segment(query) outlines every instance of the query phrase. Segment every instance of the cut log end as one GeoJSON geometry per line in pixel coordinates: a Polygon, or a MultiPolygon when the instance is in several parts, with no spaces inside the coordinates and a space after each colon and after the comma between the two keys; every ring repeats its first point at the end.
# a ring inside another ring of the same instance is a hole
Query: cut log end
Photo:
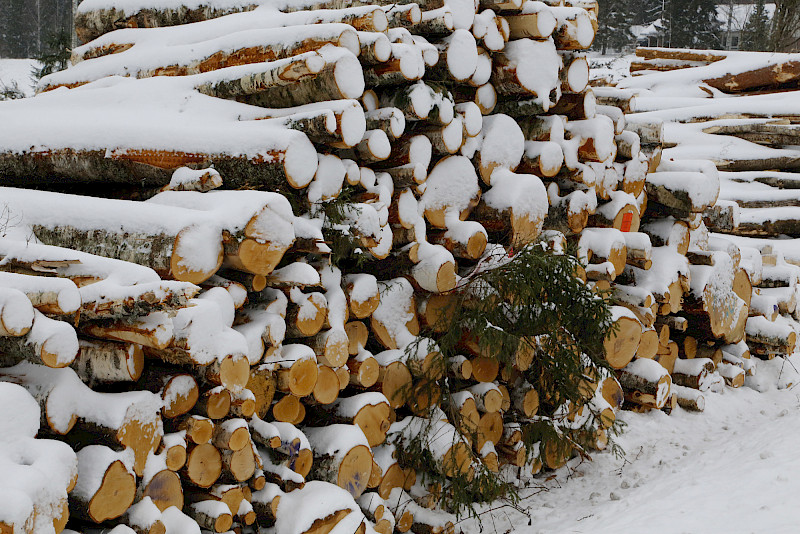
{"type": "MultiPolygon", "coordinates": [[[[184,231],[179,233],[175,240],[175,244],[173,249],[173,253],[170,259],[170,273],[174,279],[195,284],[200,284],[217,272],[222,265],[224,258],[223,246],[220,244],[217,257],[214,265],[201,268],[196,268],[190,265],[178,252],[182,248],[181,243],[182,239],[186,239],[184,231]]],[[[186,245],[187,248],[192,245],[186,245]]]]}
{"type": "Polygon", "coordinates": [[[220,452],[212,444],[206,443],[194,447],[189,453],[185,469],[188,479],[195,485],[203,488],[207,488],[214,484],[220,476],[222,469],[222,460],[220,452]]]}
{"type": "Polygon", "coordinates": [[[611,366],[616,369],[620,369],[629,363],[633,358],[636,353],[641,338],[642,330],[641,324],[635,319],[628,317],[622,317],[617,322],[618,330],[609,334],[604,341],[606,359],[611,366]]]}
{"type": "Polygon", "coordinates": [[[171,506],[175,506],[179,509],[183,509],[184,499],[183,491],[180,478],[178,474],[170,470],[166,470],[158,473],[149,481],[142,496],[148,496],[158,508],[162,512],[171,506]]]}
{"type": "Polygon", "coordinates": [[[233,391],[239,391],[246,386],[249,379],[249,373],[250,369],[247,357],[235,357],[230,355],[225,357],[219,366],[219,378],[222,385],[227,389],[233,391]]]}
{"type": "Polygon", "coordinates": [[[97,523],[119,517],[132,505],[136,491],[136,483],[135,478],[120,461],[116,461],[109,466],[105,473],[99,489],[89,503],[87,512],[90,518],[97,523]]]}
{"type": "Polygon", "coordinates": [[[371,474],[373,457],[369,447],[362,445],[358,445],[350,450],[345,456],[340,465],[337,480],[337,485],[350,493],[354,498],[358,498],[366,489],[371,474]]]}
{"type": "Polygon", "coordinates": [[[123,424],[117,433],[117,440],[122,446],[130,448],[134,453],[134,471],[139,476],[143,475],[148,455],[156,449],[161,440],[162,431],[160,425],[154,420],[147,421],[136,418],[131,418],[123,424]]]}

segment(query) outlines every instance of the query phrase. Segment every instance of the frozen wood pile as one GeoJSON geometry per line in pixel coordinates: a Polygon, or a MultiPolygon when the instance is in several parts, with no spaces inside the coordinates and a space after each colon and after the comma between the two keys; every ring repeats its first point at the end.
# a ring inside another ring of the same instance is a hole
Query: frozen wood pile
{"type": "Polygon", "coordinates": [[[681,330],[669,338],[677,345],[667,364],[672,365],[673,382],[703,388],[701,379],[682,376],[690,366],[695,373],[705,366],[709,375],[705,388],[722,379],[729,385],[737,386],[756,370],[751,354],[769,358],[794,353],[800,324],[796,316],[797,272],[793,241],[769,241],[784,236],[796,237],[793,221],[799,216],[794,173],[786,172],[795,168],[800,154],[793,147],[793,108],[800,99],[793,91],[795,56],[645,48],[636,51],[642,61],[631,66],[638,75],[613,87],[595,88],[600,100],[606,99],[624,109],[629,127],[650,138],[663,140],[665,148],[656,172],[647,175],[648,208],[643,217],[643,227],[662,236],[653,238],[672,245],[686,256],[687,288],[679,308],[663,319],[681,330]],[[735,94],[735,98],[711,98],[715,90],[735,94]],[[700,314],[718,308],[717,318],[700,314]],[[694,365],[698,358],[709,358],[709,363],[694,365]]]}
{"type": "Polygon", "coordinates": [[[701,79],[708,86],[724,93],[737,94],[758,91],[769,91],[781,88],[795,88],[800,77],[800,54],[775,54],[764,52],[749,52],[706,50],[695,50],[649,47],[638,47],[635,53],[638,58],[630,64],[631,74],[642,75],[654,71],[665,72],[713,65],[701,79]]]}
{"type": "Polygon", "coordinates": [[[596,30],[597,3],[590,1],[359,3],[333,1],[228,3],[223,8],[164,5],[133,12],[122,2],[86,0],[81,4],[78,31],[87,42],[73,52],[74,67],[43,79],[40,96],[1,105],[0,173],[0,198],[11,215],[13,236],[34,235],[42,244],[0,240],[0,288],[32,311],[29,326],[0,323],[1,379],[23,385],[41,405],[43,434],[66,441],[77,451],[78,483],[69,500],[74,529],[91,531],[98,523],[136,532],[237,531],[259,525],[283,533],[363,532],[453,532],[453,517],[429,511],[450,488],[432,483],[431,473],[406,463],[407,454],[421,438],[431,460],[425,468],[465,484],[481,468],[522,478],[566,463],[578,438],[601,450],[619,407],[703,409],[702,391],[719,382],[741,385],[748,355],[742,345],[751,291],[749,273],[731,250],[706,247],[702,213],[716,204],[719,178],[712,164],[664,161],[662,125],[626,122],[632,95],[591,89],[585,55],[596,30]],[[536,240],[543,231],[553,249],[574,243],[584,264],[582,278],[613,295],[617,331],[604,342],[611,375],[589,368],[579,384],[584,403],[540,412],[548,377],[527,375],[537,352],[525,343],[507,366],[465,335],[462,355],[442,363],[436,340],[441,316],[463,280],[482,265],[536,240]],[[544,418],[562,419],[565,439],[523,445],[527,425],[544,418]],[[455,395],[441,395],[453,383],[455,395]]]}

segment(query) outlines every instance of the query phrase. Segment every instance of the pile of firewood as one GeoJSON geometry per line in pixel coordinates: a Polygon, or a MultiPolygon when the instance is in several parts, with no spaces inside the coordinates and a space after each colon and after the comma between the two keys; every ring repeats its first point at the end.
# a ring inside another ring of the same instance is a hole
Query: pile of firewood
{"type": "MultiPolygon", "coordinates": [[[[703,408],[702,388],[742,384],[749,354],[742,345],[751,293],[751,273],[730,245],[709,239],[703,216],[718,208],[719,178],[713,164],[662,159],[663,125],[626,121],[633,97],[618,89],[591,89],[584,53],[596,31],[597,3],[590,0],[471,2],[428,0],[405,4],[336,1],[270,2],[131,10],[120,1],[84,0],[76,24],[84,44],[73,51],[73,67],[43,79],[37,98],[1,104],[0,117],[13,126],[0,131],[0,184],[0,197],[10,221],[0,248],[0,380],[21,385],[39,402],[43,435],[68,442],[77,452],[77,484],[64,477],[74,529],[101,524],[153,534],[272,527],[279,533],[454,531],[454,517],[433,509],[448,489],[402,459],[421,439],[440,478],[471,478],[478,469],[514,474],[519,479],[563,465],[574,452],[571,438],[525,446],[525,426],[539,416],[564,419],[563,427],[600,450],[623,402],[638,409],[703,408]],[[605,341],[605,357],[615,375],[589,368],[579,381],[584,404],[540,414],[541,385],[524,379],[536,355],[536,340],[522,344],[509,365],[465,335],[462,354],[443,363],[435,339],[463,278],[497,255],[506,256],[542,237],[557,251],[574,244],[585,269],[577,275],[614,299],[615,331],[605,341]],[[438,408],[445,381],[461,388],[438,408]]],[[[62,498],[58,513],[44,514],[39,502],[24,519],[0,517],[0,526],[27,532],[42,519],[63,530],[68,515],[62,498]]]]}

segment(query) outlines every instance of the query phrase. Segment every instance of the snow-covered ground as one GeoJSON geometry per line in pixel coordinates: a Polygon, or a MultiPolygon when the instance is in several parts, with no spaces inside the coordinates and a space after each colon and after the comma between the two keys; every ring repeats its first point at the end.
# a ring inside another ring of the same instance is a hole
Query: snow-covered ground
{"type": "MultiPolygon", "coordinates": [[[[647,532],[655,534],[688,533],[755,533],[786,534],[800,532],[800,455],[797,451],[800,440],[800,388],[790,385],[798,383],[799,354],[789,360],[758,361],[758,374],[747,383],[764,391],[747,387],[706,394],[707,405],[704,413],[691,413],[679,408],[671,415],[656,411],[644,415],[621,411],[619,416],[626,424],[625,432],[616,439],[625,452],[619,459],[609,451],[594,454],[592,463],[575,459],[551,478],[538,480],[540,487],[527,492],[519,505],[527,516],[509,507],[501,508],[483,516],[483,533],[616,534],[647,532]]],[[[479,532],[477,525],[471,520],[462,525],[471,533],[479,532]]]]}
{"type": "Polygon", "coordinates": [[[0,59],[0,93],[8,89],[12,89],[16,88],[26,96],[32,96],[34,92],[35,83],[32,78],[31,74],[37,62],[30,59],[0,59]]]}

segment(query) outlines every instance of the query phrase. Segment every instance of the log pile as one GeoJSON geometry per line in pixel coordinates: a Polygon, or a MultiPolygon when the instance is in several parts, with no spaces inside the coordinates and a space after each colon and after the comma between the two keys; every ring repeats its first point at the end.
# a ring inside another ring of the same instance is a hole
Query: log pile
{"type": "MultiPolygon", "coordinates": [[[[662,141],[666,148],[655,171],[647,176],[648,209],[643,215],[643,226],[655,245],[669,246],[685,257],[678,279],[685,275],[682,301],[663,317],[656,317],[656,325],[669,325],[671,331],[663,338],[673,351],[659,349],[655,358],[671,372],[677,404],[689,409],[703,410],[704,400],[686,388],[713,390],[723,383],[736,388],[757,371],[754,357],[790,356],[795,350],[799,324],[796,314],[797,266],[790,264],[794,257],[791,239],[785,247],[769,239],[795,235],[791,221],[798,216],[792,169],[799,154],[791,145],[795,118],[785,114],[786,103],[797,98],[792,70],[796,56],[788,55],[767,58],[768,54],[640,48],[630,70],[636,75],[614,87],[596,87],[600,99],[624,110],[629,127],[639,132],[642,140],[662,141]],[[692,97],[676,100],[666,88],[678,81],[688,84],[692,97]],[[737,96],[731,99],[711,99],[708,87],[737,96]],[[784,98],[783,102],[764,107],[765,98],[784,98]]],[[[652,259],[663,268],[666,258],[652,259]]]]}
{"type": "Polygon", "coordinates": [[[258,525],[283,533],[350,532],[454,532],[454,518],[427,510],[482,471],[513,473],[517,480],[564,465],[573,454],[603,447],[622,403],[640,409],[703,408],[702,391],[724,380],[737,387],[750,291],[737,283],[745,269],[730,251],[689,246],[704,236],[703,212],[716,204],[718,176],[706,165],[662,162],[660,129],[625,125],[630,99],[590,89],[586,55],[597,27],[597,4],[586,0],[464,3],[429,0],[406,4],[331,1],[227,3],[227,7],[126,9],[125,2],[85,0],[76,28],[85,43],[73,51],[74,67],[43,79],[40,96],[2,104],[0,116],[16,126],[0,131],[0,196],[14,222],[13,235],[34,235],[36,243],[0,238],[0,380],[24,386],[41,406],[43,435],[68,442],[77,452],[78,483],[68,499],[73,529],[90,531],[99,524],[155,534],[172,529],[225,532],[258,525]],[[553,332],[519,346],[510,365],[469,335],[460,340],[463,354],[443,362],[437,342],[449,305],[471,275],[541,238],[555,251],[575,244],[584,267],[578,275],[599,292],[611,292],[615,329],[604,342],[608,371],[589,365],[578,381],[581,403],[558,402],[548,388],[548,377],[526,373],[553,332]],[[541,419],[559,421],[564,436],[526,444],[522,436],[541,419]],[[417,446],[427,452],[424,467],[408,460],[417,446]],[[29,308],[29,322],[20,324],[18,308],[29,308]]]}

